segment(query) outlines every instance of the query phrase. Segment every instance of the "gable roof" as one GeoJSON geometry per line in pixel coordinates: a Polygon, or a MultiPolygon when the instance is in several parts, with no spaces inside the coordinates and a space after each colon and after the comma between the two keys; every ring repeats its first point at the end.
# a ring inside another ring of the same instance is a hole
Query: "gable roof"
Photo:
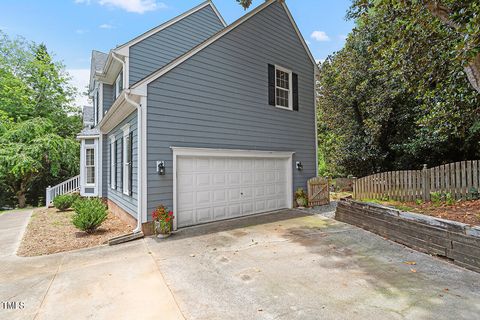
{"type": "Polygon", "coordinates": [[[89,89],[92,90],[93,84],[93,78],[96,72],[101,72],[103,69],[106,63],[108,56],[108,54],[96,50],[92,50],[91,61],[90,80],[89,85],[89,89]]]}
{"type": "Polygon", "coordinates": [[[149,30],[133,39],[115,48],[114,51],[118,51],[127,47],[133,46],[135,44],[168,27],[176,23],[208,6],[210,6],[219,19],[225,28],[227,25],[225,21],[211,0],[207,0],[199,5],[170,20],[154,28],[149,30]]]}
{"type": "Polygon", "coordinates": [[[230,25],[223,29],[192,49],[165,66],[141,80],[133,84],[132,87],[134,89],[152,82],[201,51],[233,30],[248,20],[274,3],[279,2],[286,12],[289,19],[307,54],[315,67],[316,72],[318,68],[317,64],[297,26],[289,10],[285,3],[285,0],[267,0],[256,8],[240,18],[230,25]]]}

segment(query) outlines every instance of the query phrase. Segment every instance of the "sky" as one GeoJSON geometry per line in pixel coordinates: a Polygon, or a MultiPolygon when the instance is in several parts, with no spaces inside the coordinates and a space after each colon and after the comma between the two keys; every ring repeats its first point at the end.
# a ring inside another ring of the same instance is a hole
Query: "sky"
{"type": "MultiPolygon", "coordinates": [[[[2,0],[0,15],[0,29],[11,37],[22,36],[29,40],[39,43],[45,43],[49,51],[53,54],[55,59],[63,62],[72,77],[72,84],[83,91],[89,80],[90,57],[93,49],[107,52],[111,49],[178,15],[203,2],[203,0],[40,0],[2,0]]],[[[323,60],[329,55],[343,47],[346,36],[353,27],[353,22],[345,20],[346,12],[352,0],[285,0],[296,22],[312,53],[317,60],[323,60]]],[[[245,14],[244,9],[234,0],[212,0],[228,24],[245,14]]],[[[76,101],[79,105],[88,104],[87,98],[79,96],[76,101]]],[[[261,4],[265,0],[254,0],[250,10],[261,4]]]]}

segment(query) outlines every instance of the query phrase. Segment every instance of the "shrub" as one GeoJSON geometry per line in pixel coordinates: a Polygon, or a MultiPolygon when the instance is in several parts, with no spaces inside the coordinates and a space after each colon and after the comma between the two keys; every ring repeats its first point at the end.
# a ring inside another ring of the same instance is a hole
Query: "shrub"
{"type": "Polygon", "coordinates": [[[55,197],[53,201],[54,207],[61,211],[64,211],[70,208],[78,198],[78,195],[74,194],[66,194],[64,195],[60,195],[55,197]]]}
{"type": "Polygon", "coordinates": [[[101,200],[97,198],[87,198],[85,199],[81,199],[75,202],[74,207],[75,213],[72,218],[72,222],[75,227],[79,229],[88,233],[93,233],[106,219],[108,214],[107,207],[103,204],[101,200]]]}
{"type": "Polygon", "coordinates": [[[435,205],[440,205],[440,204],[442,201],[442,193],[440,192],[432,192],[431,195],[431,202],[435,205]]]}
{"type": "Polygon", "coordinates": [[[445,194],[445,201],[447,205],[453,205],[455,202],[455,200],[450,192],[445,194]]]}

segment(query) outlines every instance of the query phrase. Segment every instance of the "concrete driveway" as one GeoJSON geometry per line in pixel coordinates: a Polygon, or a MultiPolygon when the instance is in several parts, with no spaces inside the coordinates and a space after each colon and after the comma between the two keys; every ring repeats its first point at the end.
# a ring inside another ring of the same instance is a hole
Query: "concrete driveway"
{"type": "Polygon", "coordinates": [[[161,319],[184,319],[153,258],[144,240],[113,247],[106,246],[72,252],[32,258],[21,258],[14,255],[32,211],[22,211],[0,215],[0,319],[161,319]],[[12,308],[12,303],[17,303],[16,308],[12,308]],[[18,306],[21,301],[23,307],[18,306]]]}
{"type": "Polygon", "coordinates": [[[441,319],[478,319],[480,315],[480,275],[427,255],[419,253],[358,228],[316,215],[306,215],[299,211],[289,210],[279,213],[220,223],[183,230],[167,241],[158,241],[153,238],[146,239],[184,315],[189,319],[441,319]]]}
{"type": "Polygon", "coordinates": [[[6,310],[0,304],[0,319],[184,319],[318,319],[477,319],[480,312],[480,275],[429,256],[418,253],[357,228],[317,215],[308,215],[292,209],[282,212],[213,224],[183,230],[164,242],[151,238],[113,247],[103,247],[34,258],[18,258],[14,254],[31,212],[5,214],[0,216],[0,302],[23,302],[24,309],[6,310]],[[407,265],[405,261],[415,261],[417,265],[407,265]]]}

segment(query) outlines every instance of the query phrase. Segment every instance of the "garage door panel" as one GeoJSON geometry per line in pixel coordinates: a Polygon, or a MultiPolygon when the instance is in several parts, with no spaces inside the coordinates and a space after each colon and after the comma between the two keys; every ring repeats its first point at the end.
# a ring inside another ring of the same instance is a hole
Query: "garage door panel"
{"type": "Polygon", "coordinates": [[[196,186],[199,187],[209,187],[210,185],[211,174],[207,173],[201,173],[203,174],[198,174],[196,177],[196,186]]]}
{"type": "Polygon", "coordinates": [[[225,206],[221,206],[219,207],[215,207],[213,208],[214,216],[214,220],[217,220],[224,219],[228,218],[227,213],[227,207],[225,206]]]}
{"type": "Polygon", "coordinates": [[[228,173],[228,177],[227,182],[229,185],[241,185],[241,173],[239,172],[231,172],[233,173],[228,173]]]}
{"type": "Polygon", "coordinates": [[[196,205],[207,205],[211,203],[210,194],[211,196],[211,191],[200,191],[196,192],[196,205]]]}
{"type": "Polygon", "coordinates": [[[208,171],[210,168],[210,159],[208,158],[196,158],[196,168],[197,172],[200,171],[208,171]]]}
{"type": "Polygon", "coordinates": [[[224,173],[214,173],[213,176],[213,185],[217,187],[220,186],[225,186],[226,184],[226,174],[224,173]]]}
{"type": "Polygon", "coordinates": [[[289,205],[288,197],[290,188],[287,184],[288,179],[287,174],[288,170],[287,159],[264,158],[230,157],[191,157],[179,156],[177,163],[177,226],[181,227],[218,220],[226,219],[285,208],[289,205]]]}
{"type": "Polygon", "coordinates": [[[227,200],[227,191],[223,189],[224,190],[217,190],[213,191],[213,202],[215,203],[219,203],[226,202],[227,200]]]}
{"type": "Polygon", "coordinates": [[[196,212],[196,222],[199,223],[208,222],[213,220],[213,216],[212,215],[213,213],[211,209],[209,208],[205,208],[201,209],[197,209],[196,212]]]}
{"type": "Polygon", "coordinates": [[[228,189],[228,201],[232,202],[233,201],[240,201],[241,197],[241,189],[239,188],[228,189]]]}

